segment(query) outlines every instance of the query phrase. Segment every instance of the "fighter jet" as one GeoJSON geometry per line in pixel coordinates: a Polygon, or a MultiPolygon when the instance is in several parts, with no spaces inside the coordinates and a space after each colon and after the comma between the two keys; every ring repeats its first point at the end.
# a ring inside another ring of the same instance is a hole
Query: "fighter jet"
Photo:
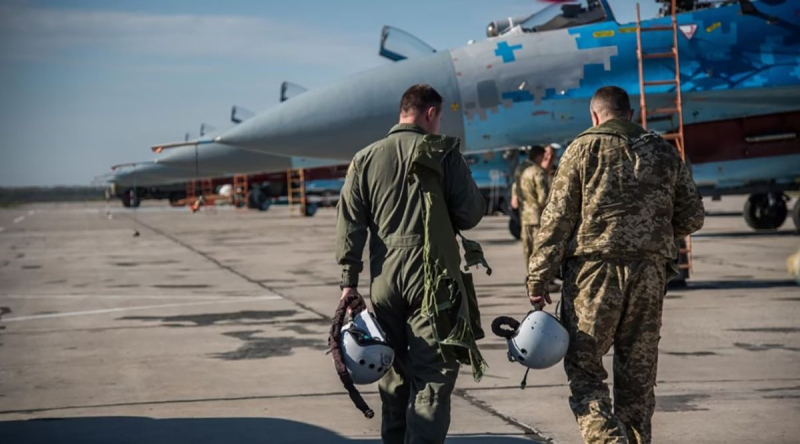
{"type": "MultiPolygon", "coordinates": [[[[398,99],[409,85],[428,82],[446,98],[442,132],[462,138],[466,152],[480,152],[515,146],[556,142],[565,143],[591,125],[587,110],[590,97],[598,87],[613,84],[627,89],[638,102],[639,80],[635,24],[618,24],[606,0],[585,0],[549,6],[530,16],[493,21],[487,28],[487,40],[440,52],[402,33],[384,31],[380,53],[398,62],[349,77],[329,87],[305,92],[220,134],[191,141],[196,144],[215,143],[271,154],[349,160],[356,151],[382,136],[396,120],[398,99]]],[[[748,222],[755,228],[775,228],[787,217],[785,191],[800,187],[800,142],[797,135],[800,119],[800,16],[796,0],[741,1],[712,5],[691,1],[679,1],[684,11],[677,16],[686,154],[693,163],[697,180],[706,195],[754,193],[745,209],[748,222]]],[[[642,69],[648,79],[663,79],[660,86],[651,87],[647,98],[650,109],[674,108],[675,70],[672,60],[660,56],[672,50],[673,33],[652,32],[643,40],[642,51],[649,55],[642,69]]],[[[675,130],[676,121],[665,116],[649,128],[664,132],[675,130]]],[[[672,19],[665,17],[644,21],[642,27],[668,27],[672,19]]]]}

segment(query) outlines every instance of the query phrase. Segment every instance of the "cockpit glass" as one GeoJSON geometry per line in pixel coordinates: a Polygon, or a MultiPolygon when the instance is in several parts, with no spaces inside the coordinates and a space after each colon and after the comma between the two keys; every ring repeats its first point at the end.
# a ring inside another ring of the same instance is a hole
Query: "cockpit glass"
{"type": "Polygon", "coordinates": [[[582,0],[565,3],[554,3],[533,14],[519,23],[523,30],[529,32],[538,32],[550,30],[561,29],[597,22],[605,19],[605,13],[599,1],[595,0],[582,0]]]}
{"type": "Polygon", "coordinates": [[[553,3],[526,17],[512,18],[491,22],[487,28],[487,37],[494,37],[504,34],[514,29],[519,29],[524,32],[539,32],[573,27],[602,21],[607,17],[602,5],[599,0],[574,0],[572,1],[553,3]]]}

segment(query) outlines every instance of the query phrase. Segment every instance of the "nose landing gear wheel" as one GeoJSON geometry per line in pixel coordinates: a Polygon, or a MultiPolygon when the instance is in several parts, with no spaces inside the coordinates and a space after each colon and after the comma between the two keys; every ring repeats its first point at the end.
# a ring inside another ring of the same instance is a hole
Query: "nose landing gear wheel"
{"type": "Polygon", "coordinates": [[[752,228],[758,230],[774,230],[779,228],[784,222],[788,213],[786,202],[786,196],[781,193],[771,193],[769,194],[754,194],[749,197],[744,207],[744,217],[747,224],[752,228]]]}

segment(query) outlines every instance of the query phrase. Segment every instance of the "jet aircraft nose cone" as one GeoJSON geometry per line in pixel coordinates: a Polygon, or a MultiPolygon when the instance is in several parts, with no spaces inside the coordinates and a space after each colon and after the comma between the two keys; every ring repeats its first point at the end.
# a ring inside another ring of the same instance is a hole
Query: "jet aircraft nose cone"
{"type": "Polygon", "coordinates": [[[194,174],[191,170],[164,165],[153,162],[147,162],[136,165],[136,167],[127,167],[123,169],[116,170],[113,175],[109,178],[109,182],[122,186],[145,186],[180,182],[194,179],[194,174]]]}
{"type": "Polygon", "coordinates": [[[237,147],[213,143],[200,145],[183,147],[166,150],[155,160],[159,164],[188,169],[192,171],[198,170],[199,175],[222,175],[240,173],[272,172],[285,170],[291,167],[291,160],[287,157],[271,155],[266,153],[250,151],[237,147]]]}
{"type": "Polygon", "coordinates": [[[463,137],[463,120],[457,106],[450,105],[460,101],[455,73],[449,52],[445,51],[416,59],[411,59],[378,68],[346,79],[341,82],[319,90],[311,90],[295,97],[240,124],[219,136],[218,142],[247,149],[292,156],[302,156],[338,159],[350,159],[358,150],[383,137],[397,121],[401,96],[412,85],[423,83],[432,85],[444,98],[442,132],[449,135],[463,137]]]}

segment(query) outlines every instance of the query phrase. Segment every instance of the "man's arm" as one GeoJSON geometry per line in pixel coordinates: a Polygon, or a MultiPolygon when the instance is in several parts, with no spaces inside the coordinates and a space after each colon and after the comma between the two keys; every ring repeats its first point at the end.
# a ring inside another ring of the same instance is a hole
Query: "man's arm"
{"type": "Polygon", "coordinates": [[[511,192],[511,208],[514,209],[518,209],[519,207],[519,195],[518,188],[516,183],[515,181],[512,185],[511,192]]]}
{"type": "Polygon", "coordinates": [[[535,253],[530,259],[527,278],[528,294],[531,299],[544,296],[547,300],[547,284],[553,277],[556,271],[563,261],[567,244],[574,231],[581,213],[582,195],[581,162],[582,151],[579,146],[573,146],[568,148],[562,158],[552,185],[540,222],[540,226],[536,236],[534,249],[535,253]]]}
{"type": "Polygon", "coordinates": [[[546,204],[549,191],[549,182],[548,173],[545,171],[537,171],[537,174],[535,174],[534,179],[536,194],[536,200],[540,208],[544,208],[546,204]]]}
{"type": "Polygon", "coordinates": [[[445,180],[444,186],[445,196],[453,225],[459,230],[468,230],[475,227],[486,213],[486,202],[472,176],[471,171],[463,156],[456,148],[445,156],[444,162],[445,180]]]}
{"type": "Polygon", "coordinates": [[[340,285],[344,288],[357,288],[359,275],[363,268],[362,256],[368,233],[368,209],[362,196],[361,183],[361,173],[354,158],[348,171],[338,204],[336,244],[336,253],[337,261],[342,267],[342,275],[340,285]]]}
{"type": "Polygon", "coordinates": [[[684,162],[680,161],[675,189],[674,208],[672,220],[673,231],[675,237],[681,237],[686,236],[702,228],[704,221],[704,206],[700,195],[689,173],[688,168],[684,162]]]}

